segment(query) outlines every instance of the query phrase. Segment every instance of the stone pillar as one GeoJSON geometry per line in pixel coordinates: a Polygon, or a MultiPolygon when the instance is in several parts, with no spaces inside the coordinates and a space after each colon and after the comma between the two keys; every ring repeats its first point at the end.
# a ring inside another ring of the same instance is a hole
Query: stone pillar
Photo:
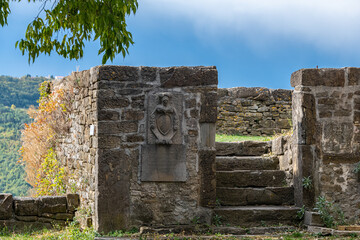
{"type": "Polygon", "coordinates": [[[334,201],[340,205],[349,219],[355,216],[353,212],[359,212],[358,188],[357,177],[354,171],[355,165],[360,159],[359,125],[360,119],[360,68],[343,68],[341,69],[302,69],[293,73],[291,77],[291,85],[296,88],[293,93],[293,103],[294,145],[294,175],[295,201],[298,206],[304,205],[310,208],[314,206],[317,197],[321,195],[326,197],[330,201],[334,201]],[[308,189],[304,188],[302,183],[304,178],[311,178],[312,186],[308,189]]]}
{"type": "Polygon", "coordinates": [[[211,209],[215,204],[215,124],[217,116],[217,71],[215,67],[178,67],[166,68],[144,67],[103,66],[96,67],[98,92],[97,99],[98,125],[96,130],[98,146],[98,152],[96,160],[95,228],[100,232],[104,232],[144,225],[157,225],[188,224],[196,217],[205,222],[210,222],[211,209]]]}

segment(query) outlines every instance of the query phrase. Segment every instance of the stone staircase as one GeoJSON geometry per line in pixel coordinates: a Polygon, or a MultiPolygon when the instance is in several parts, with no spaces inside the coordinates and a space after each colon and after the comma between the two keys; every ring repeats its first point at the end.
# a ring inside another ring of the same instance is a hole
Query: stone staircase
{"type": "Polygon", "coordinates": [[[217,198],[219,206],[216,207],[214,211],[215,216],[223,226],[236,226],[247,227],[270,226],[282,224],[286,224],[290,225],[297,222],[296,214],[299,209],[293,206],[294,202],[294,192],[293,187],[286,186],[286,176],[284,171],[279,170],[278,158],[264,155],[269,153],[271,149],[271,142],[261,142],[245,141],[236,143],[216,143],[217,155],[216,160],[217,174],[216,178],[217,182],[217,198]]]}

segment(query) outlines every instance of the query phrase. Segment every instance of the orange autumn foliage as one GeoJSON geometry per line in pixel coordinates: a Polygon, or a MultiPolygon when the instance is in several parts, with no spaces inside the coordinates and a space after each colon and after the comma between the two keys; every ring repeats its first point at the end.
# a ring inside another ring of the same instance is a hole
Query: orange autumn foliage
{"type": "MultiPolygon", "coordinates": [[[[54,88],[52,87],[50,82],[44,82],[39,89],[40,91],[39,107],[37,109],[33,107],[28,110],[28,114],[34,120],[30,125],[26,124],[25,128],[22,132],[21,162],[25,165],[26,176],[26,180],[34,189],[37,195],[50,195],[59,194],[56,189],[61,189],[61,187],[53,185],[49,176],[55,171],[63,174],[63,169],[57,165],[51,164],[55,168],[49,170],[49,166],[44,164],[44,160],[49,159],[49,150],[55,148],[57,139],[68,132],[70,127],[69,116],[71,112],[71,107],[73,95],[73,86],[67,82],[60,85],[62,87],[54,88]],[[44,182],[47,182],[48,186],[43,186],[44,182]],[[46,181],[43,179],[49,179],[46,181]]],[[[55,158],[53,154],[51,158],[55,158]]]]}

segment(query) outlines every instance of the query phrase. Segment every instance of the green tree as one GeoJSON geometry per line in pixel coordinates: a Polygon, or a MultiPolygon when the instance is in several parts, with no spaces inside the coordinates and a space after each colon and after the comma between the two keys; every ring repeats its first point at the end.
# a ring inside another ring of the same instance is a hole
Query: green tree
{"type": "MultiPolygon", "coordinates": [[[[43,0],[41,9],[38,15],[28,26],[24,38],[16,42],[16,46],[20,49],[24,56],[27,51],[29,63],[34,61],[41,54],[50,54],[54,51],[65,58],[72,59],[79,59],[83,57],[84,42],[99,39],[100,43],[100,47],[98,54],[102,54],[102,64],[104,64],[110,59],[112,62],[116,55],[120,53],[125,57],[128,52],[128,48],[133,42],[131,33],[127,30],[126,17],[136,12],[138,5],[137,0],[88,0],[84,1],[66,0],[43,0]]],[[[11,11],[9,4],[10,0],[0,0],[0,26],[7,25],[7,18],[11,11]]],[[[37,0],[26,0],[29,2],[34,2],[37,0]]],[[[12,0],[19,2],[22,0],[12,0]]]]}

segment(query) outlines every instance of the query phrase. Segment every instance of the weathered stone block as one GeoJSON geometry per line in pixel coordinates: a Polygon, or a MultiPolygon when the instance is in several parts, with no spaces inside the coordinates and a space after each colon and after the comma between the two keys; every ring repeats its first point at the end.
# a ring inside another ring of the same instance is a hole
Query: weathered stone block
{"type": "Polygon", "coordinates": [[[291,127],[291,120],[287,119],[279,119],[275,121],[276,127],[279,129],[290,129],[291,127]]]}
{"type": "Polygon", "coordinates": [[[98,113],[98,120],[101,121],[115,121],[119,120],[119,112],[110,110],[100,110],[98,113]]]}
{"type": "Polygon", "coordinates": [[[144,111],[138,110],[126,110],[124,114],[125,115],[125,119],[123,120],[134,120],[132,121],[142,120],[144,117],[145,116],[144,111]]]}
{"type": "Polygon", "coordinates": [[[259,226],[260,224],[259,219],[262,219],[262,223],[268,225],[278,225],[279,223],[287,225],[293,225],[300,221],[296,217],[296,213],[299,209],[299,208],[284,206],[243,206],[241,207],[228,207],[216,208],[214,212],[216,214],[222,219],[222,224],[227,225],[250,227],[259,226]]]}
{"type": "Polygon", "coordinates": [[[324,69],[302,69],[295,72],[291,74],[291,86],[294,87],[301,85],[306,86],[320,86],[339,87],[343,87],[345,83],[345,70],[343,69],[330,69],[332,68],[327,69],[323,68],[324,69]]]}
{"type": "Polygon", "coordinates": [[[236,142],[231,143],[223,142],[216,142],[217,155],[220,156],[228,155],[231,156],[231,155],[238,156],[257,156],[265,154],[270,152],[271,147],[271,142],[261,142],[251,141],[248,141],[244,142],[240,142],[236,143],[236,142]]]}
{"type": "Polygon", "coordinates": [[[334,111],[334,116],[337,117],[349,117],[352,113],[351,111],[347,110],[338,110],[334,111]]]}
{"type": "Polygon", "coordinates": [[[122,82],[104,81],[99,81],[93,86],[97,89],[99,89],[99,91],[98,96],[100,97],[106,93],[107,93],[106,96],[108,97],[112,97],[116,94],[115,93],[113,90],[114,89],[119,89],[124,88],[126,84],[122,82]],[[105,90],[107,91],[102,91],[105,90]]]}
{"type": "Polygon", "coordinates": [[[170,145],[143,145],[141,148],[142,157],[141,155],[141,181],[175,182],[178,181],[182,182],[186,181],[187,177],[186,164],[186,147],[183,145],[176,145],[172,144],[170,145]]]}
{"type": "Polygon", "coordinates": [[[255,170],[236,170],[234,171],[217,171],[216,176],[217,182],[216,180],[217,187],[282,187],[286,176],[284,171],[276,170],[263,170],[259,171],[255,170]]]}
{"type": "Polygon", "coordinates": [[[193,86],[197,86],[216,85],[218,82],[218,76],[217,72],[216,67],[173,67],[169,68],[160,68],[160,77],[161,87],[168,88],[180,87],[193,86]]]}
{"type": "Polygon", "coordinates": [[[127,135],[126,137],[126,141],[130,143],[137,142],[144,142],[145,140],[144,136],[135,134],[131,134],[133,135],[127,135]]]}
{"type": "Polygon", "coordinates": [[[157,72],[159,68],[153,67],[145,67],[141,66],[140,69],[141,73],[140,71],[141,80],[145,82],[152,82],[156,81],[157,73],[157,72]]]}
{"type": "Polygon", "coordinates": [[[326,164],[330,163],[334,163],[351,164],[359,162],[359,153],[357,152],[353,153],[349,152],[351,153],[325,153],[322,158],[324,163],[326,164]]]}
{"type": "Polygon", "coordinates": [[[215,138],[216,128],[214,123],[203,123],[201,124],[200,125],[200,147],[205,148],[214,148],[215,146],[215,138]]]}
{"type": "Polygon", "coordinates": [[[215,207],[216,197],[216,165],[215,161],[216,157],[216,150],[200,150],[199,153],[199,164],[201,177],[200,198],[201,198],[200,202],[201,206],[208,207],[215,207]]]}
{"type": "Polygon", "coordinates": [[[332,112],[328,110],[320,110],[319,113],[319,118],[328,118],[332,117],[332,112]]]}
{"type": "Polygon", "coordinates": [[[273,140],[272,141],[272,153],[276,155],[282,155],[284,152],[283,148],[285,143],[284,137],[279,137],[273,140]]]}
{"type": "Polygon", "coordinates": [[[260,170],[258,169],[267,170],[277,170],[278,168],[279,162],[277,158],[278,157],[271,157],[251,156],[244,157],[244,156],[239,157],[235,156],[217,156],[216,159],[216,167],[217,171],[222,171],[245,170],[260,170]]]}
{"type": "Polygon", "coordinates": [[[11,194],[7,194],[3,193],[5,194],[0,194],[0,220],[4,220],[9,219],[12,217],[13,211],[12,206],[13,208],[13,198],[11,194]]]}
{"type": "Polygon", "coordinates": [[[224,88],[219,88],[218,90],[218,94],[219,98],[222,98],[228,96],[228,89],[224,88]]]}
{"type": "Polygon", "coordinates": [[[217,119],[217,92],[209,92],[202,95],[202,101],[200,115],[200,123],[215,123],[217,119]]]}
{"type": "Polygon", "coordinates": [[[129,226],[130,196],[130,190],[131,160],[128,153],[123,150],[117,150],[99,150],[99,164],[96,170],[96,174],[98,177],[97,193],[98,195],[95,202],[96,206],[95,219],[96,217],[95,226],[99,232],[108,232],[113,230],[126,228],[129,226]]]}
{"type": "Polygon", "coordinates": [[[332,98],[321,98],[319,99],[318,100],[318,104],[325,105],[333,106],[334,105],[338,103],[338,99],[332,98]]]}
{"type": "Polygon", "coordinates": [[[134,121],[124,121],[120,122],[99,122],[98,125],[98,133],[101,137],[101,134],[109,134],[128,133],[133,133],[138,131],[138,122],[134,121]]]}
{"type": "Polygon", "coordinates": [[[284,101],[288,102],[291,101],[292,97],[292,91],[290,90],[280,89],[276,89],[274,90],[270,90],[270,92],[272,95],[275,101],[284,101]]]}
{"type": "Polygon", "coordinates": [[[145,105],[145,95],[140,95],[142,96],[137,96],[131,97],[131,107],[135,109],[139,109],[143,110],[145,105]]]}
{"type": "Polygon", "coordinates": [[[66,213],[58,213],[55,215],[55,219],[58,220],[65,220],[72,221],[74,217],[74,214],[66,213]]]}
{"type": "Polygon", "coordinates": [[[68,194],[66,195],[67,203],[67,207],[68,211],[71,211],[72,212],[76,210],[80,205],[80,198],[78,194],[68,194]]]}
{"type": "Polygon", "coordinates": [[[99,136],[98,139],[98,147],[100,148],[107,149],[118,148],[121,144],[123,142],[121,136],[111,135],[106,135],[104,136],[99,136]]]}
{"type": "Polygon", "coordinates": [[[66,213],[67,207],[67,201],[66,196],[53,196],[55,197],[45,196],[47,197],[43,197],[39,198],[39,214],[46,213],[53,213],[51,214],[58,213],[66,213]]]}
{"type": "Polygon", "coordinates": [[[305,211],[304,219],[304,223],[305,225],[314,226],[324,226],[324,224],[319,213],[315,212],[305,211]]]}
{"type": "Polygon", "coordinates": [[[217,188],[217,195],[219,199],[221,204],[225,206],[233,206],[256,205],[294,205],[294,189],[291,187],[277,187],[255,188],[223,188],[219,187],[221,188],[217,188]]]}
{"type": "Polygon", "coordinates": [[[302,102],[303,111],[304,111],[302,115],[304,117],[300,120],[304,131],[306,132],[305,136],[305,140],[306,144],[312,144],[315,142],[316,134],[316,108],[315,99],[313,95],[311,94],[303,94],[302,97],[303,97],[302,102]]]}
{"type": "Polygon", "coordinates": [[[140,70],[138,67],[124,66],[100,66],[98,72],[99,70],[98,78],[101,80],[122,81],[135,81],[139,79],[139,76],[140,70]]]}
{"type": "Polygon", "coordinates": [[[123,96],[124,95],[137,95],[142,93],[144,91],[140,89],[128,88],[124,88],[122,89],[118,89],[115,91],[117,95],[123,96]]]}
{"type": "Polygon", "coordinates": [[[239,87],[235,87],[237,88],[233,88],[229,89],[229,94],[234,96],[237,98],[244,98],[256,100],[260,101],[264,101],[269,99],[270,97],[270,90],[266,88],[252,87],[254,88],[239,87]]]}
{"type": "Polygon", "coordinates": [[[14,202],[15,214],[19,216],[38,216],[39,212],[39,200],[35,198],[25,197],[27,198],[14,198],[14,202]]]}
{"type": "Polygon", "coordinates": [[[359,85],[360,83],[360,68],[349,67],[348,69],[347,67],[348,73],[348,82],[349,86],[359,85]]]}
{"type": "Polygon", "coordinates": [[[120,97],[118,98],[115,97],[111,98],[103,97],[105,98],[99,98],[98,101],[98,108],[99,110],[103,109],[107,109],[122,108],[126,107],[130,105],[130,103],[129,99],[120,97]]]}

